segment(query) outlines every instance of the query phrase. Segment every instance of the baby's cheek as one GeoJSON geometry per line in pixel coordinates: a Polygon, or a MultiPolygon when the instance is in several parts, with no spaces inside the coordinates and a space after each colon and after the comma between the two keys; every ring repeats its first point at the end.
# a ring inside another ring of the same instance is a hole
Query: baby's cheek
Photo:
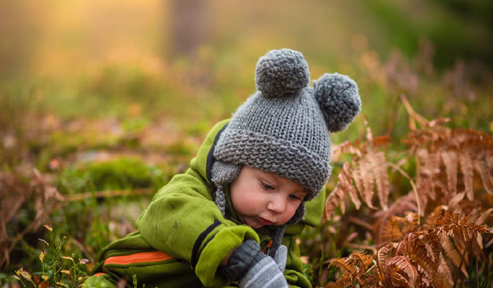
{"type": "Polygon", "coordinates": [[[282,217],[282,221],[284,225],[287,222],[294,216],[296,209],[294,210],[290,209],[290,210],[283,214],[282,217]]]}

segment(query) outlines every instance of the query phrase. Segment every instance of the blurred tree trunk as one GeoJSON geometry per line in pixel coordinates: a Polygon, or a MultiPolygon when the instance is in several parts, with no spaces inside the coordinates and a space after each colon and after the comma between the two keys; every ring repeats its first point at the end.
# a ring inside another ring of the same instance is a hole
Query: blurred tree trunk
{"type": "Polygon", "coordinates": [[[170,12],[171,26],[171,57],[182,56],[189,58],[193,58],[199,46],[204,43],[209,33],[209,0],[172,0],[170,12]]]}

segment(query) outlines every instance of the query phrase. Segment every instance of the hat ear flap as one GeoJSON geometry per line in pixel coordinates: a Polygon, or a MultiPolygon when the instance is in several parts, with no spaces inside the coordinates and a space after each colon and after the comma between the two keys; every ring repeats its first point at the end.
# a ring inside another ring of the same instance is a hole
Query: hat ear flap
{"type": "Polygon", "coordinates": [[[326,73],[316,81],[313,81],[314,96],[317,101],[322,112],[329,131],[334,132],[345,130],[349,124],[353,121],[354,117],[361,111],[361,100],[358,91],[357,83],[347,76],[336,73],[330,74],[326,73]]]}
{"type": "Polygon", "coordinates": [[[224,188],[228,185],[240,174],[241,166],[233,164],[225,163],[218,160],[213,163],[211,173],[211,180],[216,186],[216,191],[214,191],[214,201],[225,217],[226,210],[226,198],[224,192],[224,188]]]}

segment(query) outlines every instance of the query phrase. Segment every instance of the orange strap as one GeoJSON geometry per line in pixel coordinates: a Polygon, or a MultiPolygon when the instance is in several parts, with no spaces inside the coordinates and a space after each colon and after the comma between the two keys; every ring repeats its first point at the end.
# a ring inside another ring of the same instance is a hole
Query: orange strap
{"type": "Polygon", "coordinates": [[[109,264],[118,264],[123,265],[135,263],[164,261],[167,260],[172,259],[172,257],[160,251],[153,251],[151,252],[144,252],[126,255],[109,257],[105,260],[104,265],[109,264]]]}
{"type": "Polygon", "coordinates": [[[268,249],[272,247],[273,245],[273,241],[271,240],[262,251],[264,254],[268,251],[268,249]]]}

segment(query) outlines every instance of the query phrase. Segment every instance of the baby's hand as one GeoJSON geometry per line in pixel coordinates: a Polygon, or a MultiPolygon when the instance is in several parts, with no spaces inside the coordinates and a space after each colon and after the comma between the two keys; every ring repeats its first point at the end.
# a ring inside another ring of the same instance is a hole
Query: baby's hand
{"type": "Polygon", "coordinates": [[[279,262],[275,261],[272,257],[268,256],[261,252],[260,247],[255,240],[247,240],[241,244],[232,254],[224,271],[226,275],[230,280],[239,281],[239,287],[244,288],[283,288],[288,287],[287,281],[284,277],[283,272],[286,261],[286,253],[287,249],[282,249],[283,245],[279,248],[278,252],[280,252],[276,258],[279,262]],[[280,266],[284,267],[280,270],[280,266]]]}
{"type": "Polygon", "coordinates": [[[287,247],[284,245],[280,245],[273,258],[274,258],[274,260],[277,264],[282,273],[283,272],[284,272],[287,260],[287,247]]]}

